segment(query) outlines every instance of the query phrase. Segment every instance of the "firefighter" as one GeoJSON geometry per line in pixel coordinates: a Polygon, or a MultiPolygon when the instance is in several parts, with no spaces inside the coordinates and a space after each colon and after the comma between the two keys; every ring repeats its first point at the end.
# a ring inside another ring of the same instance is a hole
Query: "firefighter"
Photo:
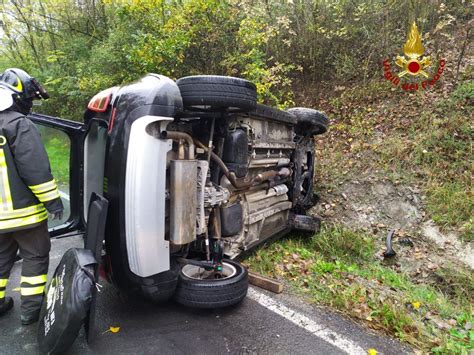
{"type": "Polygon", "coordinates": [[[47,226],[48,211],[54,219],[62,219],[63,208],[56,182],[51,173],[48,157],[36,126],[26,117],[32,109],[34,99],[46,99],[50,96],[37,81],[23,70],[17,69],[6,69],[0,76],[0,316],[8,312],[13,306],[13,299],[5,295],[9,277],[19,249],[23,261],[20,286],[21,300],[21,324],[26,325],[37,322],[43,299],[49,263],[50,239],[47,226]]]}

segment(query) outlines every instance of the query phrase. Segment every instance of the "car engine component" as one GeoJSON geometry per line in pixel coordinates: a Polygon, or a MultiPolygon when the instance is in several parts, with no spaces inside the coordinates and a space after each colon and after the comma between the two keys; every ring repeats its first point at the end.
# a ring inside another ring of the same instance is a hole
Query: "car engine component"
{"type": "Polygon", "coordinates": [[[197,190],[197,186],[196,182],[197,174],[197,160],[171,160],[170,166],[170,243],[177,245],[183,245],[192,242],[196,237],[197,190]]]}
{"type": "Polygon", "coordinates": [[[241,178],[246,176],[248,171],[248,137],[246,132],[242,129],[237,129],[234,131],[230,132],[225,138],[224,150],[223,155],[223,160],[225,164],[226,164],[230,171],[234,172],[237,178],[241,178]]]}
{"type": "Polygon", "coordinates": [[[243,210],[241,204],[238,202],[228,206],[223,207],[220,209],[221,215],[221,231],[222,237],[226,237],[235,235],[239,233],[242,229],[243,225],[243,210]]]}

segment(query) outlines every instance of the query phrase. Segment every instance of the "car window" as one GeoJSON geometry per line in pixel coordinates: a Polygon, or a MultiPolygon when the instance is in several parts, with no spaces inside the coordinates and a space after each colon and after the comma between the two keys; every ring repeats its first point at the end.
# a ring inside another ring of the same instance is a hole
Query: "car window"
{"type": "Polygon", "coordinates": [[[57,182],[61,199],[64,206],[64,212],[61,220],[55,220],[49,219],[48,224],[49,228],[55,227],[64,223],[70,218],[70,188],[69,184],[70,178],[70,157],[71,143],[68,135],[62,131],[53,128],[37,125],[41,135],[43,143],[46,149],[50,162],[52,173],[57,182]]]}

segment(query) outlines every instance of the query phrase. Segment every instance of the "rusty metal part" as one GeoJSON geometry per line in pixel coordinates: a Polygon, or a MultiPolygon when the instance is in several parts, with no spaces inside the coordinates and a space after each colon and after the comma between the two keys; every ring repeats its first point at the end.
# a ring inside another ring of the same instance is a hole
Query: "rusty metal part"
{"type": "Polygon", "coordinates": [[[263,159],[252,159],[249,164],[249,168],[260,168],[277,167],[281,167],[290,165],[290,161],[291,162],[289,158],[265,158],[263,159]]]}
{"type": "Polygon", "coordinates": [[[196,181],[197,173],[197,160],[171,160],[170,166],[170,243],[177,245],[182,245],[190,243],[196,239],[196,225],[197,203],[197,185],[196,181]]]}
{"type": "Polygon", "coordinates": [[[290,176],[292,174],[292,170],[286,167],[283,168],[278,171],[278,176],[282,178],[286,178],[290,176]]]}
{"type": "Polygon", "coordinates": [[[183,132],[173,131],[163,131],[160,136],[164,139],[171,139],[179,142],[179,141],[183,140],[187,143],[188,147],[188,160],[193,160],[195,157],[195,146],[193,140],[193,138],[188,134],[183,132]]]}
{"type": "Polygon", "coordinates": [[[185,158],[185,149],[184,145],[183,140],[179,140],[178,145],[178,159],[180,160],[184,160],[185,158]]]}
{"type": "Polygon", "coordinates": [[[266,171],[259,174],[251,181],[254,181],[259,183],[275,178],[278,174],[278,172],[273,170],[268,170],[270,171],[266,171]]]}
{"type": "Polygon", "coordinates": [[[214,116],[212,119],[210,133],[208,145],[208,153],[207,162],[209,166],[210,163],[211,155],[209,152],[212,152],[213,142],[213,138],[215,127],[215,122],[216,118],[214,116]]]}
{"type": "Polygon", "coordinates": [[[244,227],[239,234],[234,237],[223,238],[225,245],[225,253],[231,257],[240,254],[243,250],[247,250],[264,239],[269,238],[279,232],[292,226],[288,226],[289,215],[292,204],[288,199],[288,187],[282,184],[269,189],[268,191],[260,189],[252,192],[245,192],[241,201],[244,211],[244,227]]]}
{"type": "MultiPolygon", "coordinates": [[[[229,180],[234,187],[239,189],[251,187],[254,183],[251,181],[244,182],[238,181],[236,177],[233,173],[229,171],[228,167],[226,165],[218,155],[213,152],[211,152],[211,159],[216,162],[219,167],[222,171],[223,173],[229,180]]],[[[197,140],[194,140],[195,145],[203,149],[207,152],[209,152],[209,149],[201,142],[197,140]]]]}
{"type": "MultiPolygon", "coordinates": [[[[238,180],[234,173],[229,171],[228,167],[226,165],[218,155],[211,151],[211,156],[212,160],[216,162],[223,173],[234,187],[238,189],[246,189],[251,187],[255,185],[269,180],[278,176],[287,177],[287,171],[291,171],[289,169],[285,168],[278,171],[270,171],[264,172],[259,174],[251,180],[238,180]]],[[[197,140],[193,140],[196,146],[203,149],[207,152],[210,150],[201,142],[197,140]]]]}
{"type": "Polygon", "coordinates": [[[207,161],[201,160],[197,160],[197,177],[196,181],[197,189],[197,235],[201,235],[207,232],[206,210],[205,203],[205,198],[207,190],[206,184],[209,168],[207,161]]]}
{"type": "Polygon", "coordinates": [[[215,207],[213,210],[213,220],[214,238],[217,239],[221,239],[222,235],[221,230],[221,224],[220,211],[220,207],[215,207]]]}

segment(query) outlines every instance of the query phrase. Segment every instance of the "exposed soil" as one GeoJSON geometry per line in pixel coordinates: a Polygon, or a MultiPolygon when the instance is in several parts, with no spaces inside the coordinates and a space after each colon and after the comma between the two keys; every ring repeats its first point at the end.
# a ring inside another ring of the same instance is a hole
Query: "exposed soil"
{"type": "Polygon", "coordinates": [[[427,218],[423,207],[425,198],[417,187],[394,185],[391,181],[368,175],[344,182],[331,190],[322,192],[320,202],[311,212],[320,216],[328,223],[342,224],[352,229],[364,230],[370,232],[377,237],[377,244],[380,250],[378,256],[383,260],[383,253],[386,249],[385,244],[387,233],[394,228],[393,248],[397,255],[384,261],[394,268],[408,273],[417,282],[440,282],[440,272],[444,269],[460,268],[472,271],[474,267],[474,252],[471,244],[459,241],[455,233],[442,231],[433,221],[427,218]]]}

